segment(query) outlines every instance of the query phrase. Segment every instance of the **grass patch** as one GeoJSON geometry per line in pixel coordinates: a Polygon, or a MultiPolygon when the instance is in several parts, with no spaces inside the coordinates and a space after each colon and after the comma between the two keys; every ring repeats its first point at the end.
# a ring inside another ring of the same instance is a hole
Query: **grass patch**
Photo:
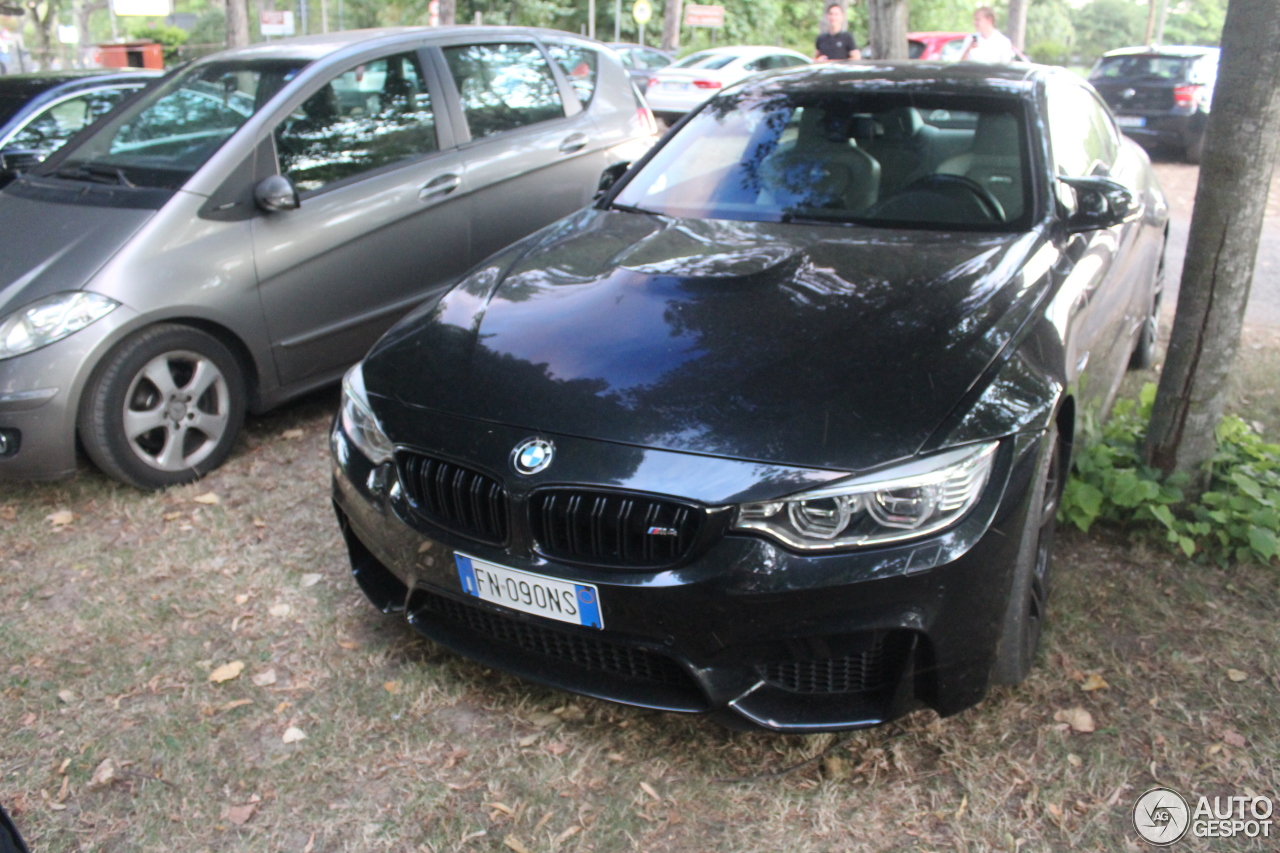
{"type": "MultiPolygon", "coordinates": [[[[1211,569],[1106,533],[1063,532],[1056,557],[1057,589],[1040,664],[1023,687],[996,689],[980,707],[946,720],[924,711],[882,728],[846,735],[778,736],[731,733],[699,718],[644,712],[540,688],[460,659],[374,612],[353,585],[328,500],[327,426],[336,395],[326,393],[250,424],[230,463],[203,482],[152,496],[119,486],[86,469],[70,482],[0,487],[0,797],[34,848],[43,851],[544,851],[1137,850],[1128,815],[1137,795],[1157,782],[1200,794],[1278,793],[1280,663],[1276,571],[1256,565],[1211,569]],[[1078,706],[1093,714],[1095,733],[1073,734],[1053,715],[1078,706]],[[238,677],[214,684],[209,673],[232,660],[245,664],[238,677]],[[1109,686],[1085,692],[1093,674],[1109,686]],[[291,728],[306,738],[285,743],[291,728]]],[[[1266,849],[1239,840],[1213,849],[1266,849]]]]}

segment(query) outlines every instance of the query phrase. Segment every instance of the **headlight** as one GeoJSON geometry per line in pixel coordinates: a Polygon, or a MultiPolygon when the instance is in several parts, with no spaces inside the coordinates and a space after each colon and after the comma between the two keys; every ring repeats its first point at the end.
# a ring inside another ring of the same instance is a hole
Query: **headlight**
{"type": "Polygon", "coordinates": [[[340,418],[343,431],[356,447],[376,465],[392,460],[394,446],[382,430],[368,404],[362,376],[362,363],[358,363],[345,374],[343,381],[340,418]]]}
{"type": "Polygon", "coordinates": [[[34,302],[5,317],[0,323],[0,359],[10,358],[36,350],[79,331],[112,311],[120,303],[99,294],[81,291],[56,294],[34,302]]]}
{"type": "Polygon", "coordinates": [[[810,551],[891,543],[921,537],[938,531],[958,521],[977,501],[987,483],[998,442],[991,442],[957,449],[776,501],[739,505],[734,524],[735,529],[761,531],[793,548],[810,551]]]}

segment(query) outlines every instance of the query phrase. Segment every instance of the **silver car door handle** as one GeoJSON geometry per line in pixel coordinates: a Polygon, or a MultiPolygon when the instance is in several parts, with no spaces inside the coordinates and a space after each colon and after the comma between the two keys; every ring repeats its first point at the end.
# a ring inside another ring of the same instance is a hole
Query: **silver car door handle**
{"type": "Polygon", "coordinates": [[[457,189],[461,182],[461,176],[449,173],[437,177],[428,182],[419,190],[419,200],[429,200],[447,195],[457,189]]]}
{"type": "Polygon", "coordinates": [[[565,139],[559,147],[559,151],[564,154],[568,154],[576,152],[587,146],[589,139],[585,134],[579,133],[574,133],[565,139]]]}

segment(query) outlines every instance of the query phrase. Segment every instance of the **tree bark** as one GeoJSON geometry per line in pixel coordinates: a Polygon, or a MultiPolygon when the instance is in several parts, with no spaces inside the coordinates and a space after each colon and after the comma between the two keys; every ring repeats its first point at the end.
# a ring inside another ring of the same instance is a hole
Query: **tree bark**
{"type": "Polygon", "coordinates": [[[1025,51],[1025,46],[1027,16],[1030,0],[1009,0],[1008,13],[1006,27],[1006,34],[1018,51],[1025,51]]]}
{"type": "Polygon", "coordinates": [[[661,47],[665,51],[676,51],[680,45],[680,28],[682,21],[682,10],[683,4],[682,0],[665,0],[664,14],[661,47]]]}
{"type": "Polygon", "coordinates": [[[226,7],[226,46],[230,48],[247,46],[249,42],[249,24],[247,0],[227,0],[226,7]]]}
{"type": "Polygon", "coordinates": [[[1157,10],[1157,0],[1148,0],[1148,15],[1142,44],[1147,45],[1151,45],[1153,41],[1157,10]]]}
{"type": "Polygon", "coordinates": [[[908,7],[907,0],[867,0],[868,22],[868,41],[875,59],[908,59],[907,31],[908,7]]]}
{"type": "Polygon", "coordinates": [[[1222,415],[1249,294],[1280,133],[1280,50],[1280,5],[1274,0],[1230,0],[1223,32],[1221,62],[1206,139],[1173,330],[1148,430],[1146,452],[1149,463],[1165,472],[1186,472],[1202,487],[1204,466],[1215,450],[1215,428],[1222,415]]]}
{"type": "Polygon", "coordinates": [[[45,13],[42,17],[39,12],[40,3],[35,0],[28,0],[27,5],[28,10],[34,20],[37,38],[39,59],[38,63],[41,69],[50,70],[54,57],[52,30],[57,14],[59,4],[53,0],[48,0],[43,4],[45,8],[45,13]]]}
{"type": "Polygon", "coordinates": [[[456,24],[456,0],[439,0],[439,18],[441,26],[452,25],[456,24]]]}

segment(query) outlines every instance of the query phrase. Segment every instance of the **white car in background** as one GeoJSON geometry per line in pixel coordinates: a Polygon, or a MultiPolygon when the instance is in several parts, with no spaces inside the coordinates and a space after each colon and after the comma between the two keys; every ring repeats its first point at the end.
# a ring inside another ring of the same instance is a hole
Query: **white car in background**
{"type": "Polygon", "coordinates": [[[730,46],[698,51],[656,72],[649,80],[646,98],[654,114],[671,125],[683,115],[729,86],[756,73],[808,64],[812,60],[799,52],[783,48],[752,46],[730,46]]]}

